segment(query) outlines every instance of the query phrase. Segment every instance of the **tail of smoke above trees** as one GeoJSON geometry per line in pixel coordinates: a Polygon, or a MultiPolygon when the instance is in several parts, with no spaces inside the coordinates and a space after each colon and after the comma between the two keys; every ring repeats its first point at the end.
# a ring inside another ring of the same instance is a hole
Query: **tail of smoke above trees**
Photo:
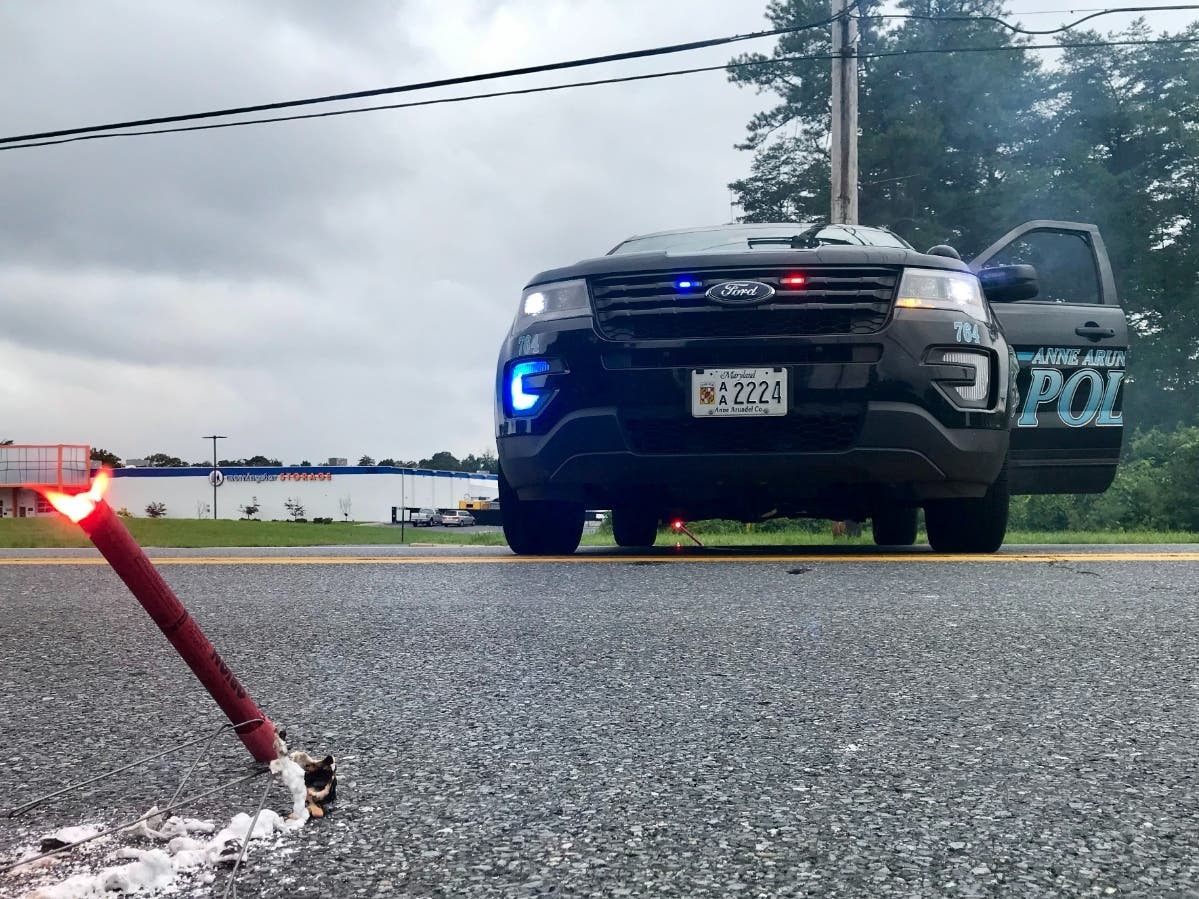
{"type": "MultiPolygon", "coordinates": [[[[1197,404],[1183,399],[1199,382],[1199,132],[1199,44],[1084,47],[1096,41],[1139,41],[1164,37],[1199,38],[1199,23],[1173,34],[1154,33],[1143,21],[1115,34],[1081,30],[1055,37],[1063,50],[1051,58],[1014,49],[1030,41],[995,22],[863,18],[860,53],[975,47],[1013,47],[1011,51],[911,54],[861,59],[859,91],[860,221],[889,227],[921,249],[948,242],[968,257],[1020,220],[1043,218],[1096,222],[1103,232],[1133,331],[1127,421],[1136,428],[1198,422],[1197,404]]],[[[742,148],[753,153],[748,174],[731,185],[746,221],[824,219],[829,211],[830,62],[819,60],[730,70],[732,82],[777,96],[779,102],[750,120],[742,148]]],[[[902,0],[897,11],[931,16],[994,16],[1017,21],[1001,4],[980,0],[922,3],[902,0]]],[[[823,0],[773,0],[766,15],[779,28],[828,16],[823,0]]],[[[823,28],[781,36],[771,56],[820,55],[831,52],[830,32],[823,28]]],[[[856,9],[864,15],[886,11],[876,0],[863,0],[856,9]]],[[[747,53],[733,62],[770,58],[747,53]]]]}

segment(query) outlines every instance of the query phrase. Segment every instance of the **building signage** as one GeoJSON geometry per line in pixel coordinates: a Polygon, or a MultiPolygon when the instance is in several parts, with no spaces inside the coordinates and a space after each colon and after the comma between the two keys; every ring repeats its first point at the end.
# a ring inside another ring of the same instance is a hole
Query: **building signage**
{"type": "Polygon", "coordinates": [[[332,472],[322,471],[305,471],[301,472],[264,473],[242,474],[228,474],[223,476],[227,480],[237,482],[251,482],[256,483],[278,481],[331,481],[333,477],[332,472]]]}

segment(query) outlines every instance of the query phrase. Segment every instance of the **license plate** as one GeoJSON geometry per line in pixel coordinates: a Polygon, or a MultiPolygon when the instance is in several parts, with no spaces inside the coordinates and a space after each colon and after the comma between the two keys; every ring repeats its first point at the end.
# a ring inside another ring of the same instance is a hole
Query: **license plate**
{"type": "Polygon", "coordinates": [[[783,368],[724,368],[693,370],[691,374],[691,413],[695,417],[779,416],[787,414],[787,370],[783,368]]]}

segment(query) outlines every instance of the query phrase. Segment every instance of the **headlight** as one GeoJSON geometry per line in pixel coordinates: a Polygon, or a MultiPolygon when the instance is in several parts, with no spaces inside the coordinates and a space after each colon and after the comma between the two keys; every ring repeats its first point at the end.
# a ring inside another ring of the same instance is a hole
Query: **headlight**
{"type": "Polygon", "coordinates": [[[590,314],[590,304],[586,282],[581,279],[546,284],[528,288],[523,292],[515,324],[518,329],[534,321],[556,319],[590,314]]]}
{"type": "Polygon", "coordinates": [[[987,317],[981,286],[977,276],[971,273],[931,269],[908,268],[904,272],[900,283],[896,305],[901,308],[945,309],[965,313],[977,319],[986,321],[987,317]]]}

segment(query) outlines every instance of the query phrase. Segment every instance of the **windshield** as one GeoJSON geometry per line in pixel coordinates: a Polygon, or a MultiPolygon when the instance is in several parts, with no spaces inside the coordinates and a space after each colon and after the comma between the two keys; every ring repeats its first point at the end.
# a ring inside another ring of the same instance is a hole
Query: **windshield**
{"type": "Polygon", "coordinates": [[[766,249],[806,248],[824,245],[849,245],[911,249],[910,245],[896,235],[881,229],[859,226],[810,223],[745,224],[666,233],[632,238],[619,244],[608,255],[650,252],[664,252],[673,254],[766,249]]]}

